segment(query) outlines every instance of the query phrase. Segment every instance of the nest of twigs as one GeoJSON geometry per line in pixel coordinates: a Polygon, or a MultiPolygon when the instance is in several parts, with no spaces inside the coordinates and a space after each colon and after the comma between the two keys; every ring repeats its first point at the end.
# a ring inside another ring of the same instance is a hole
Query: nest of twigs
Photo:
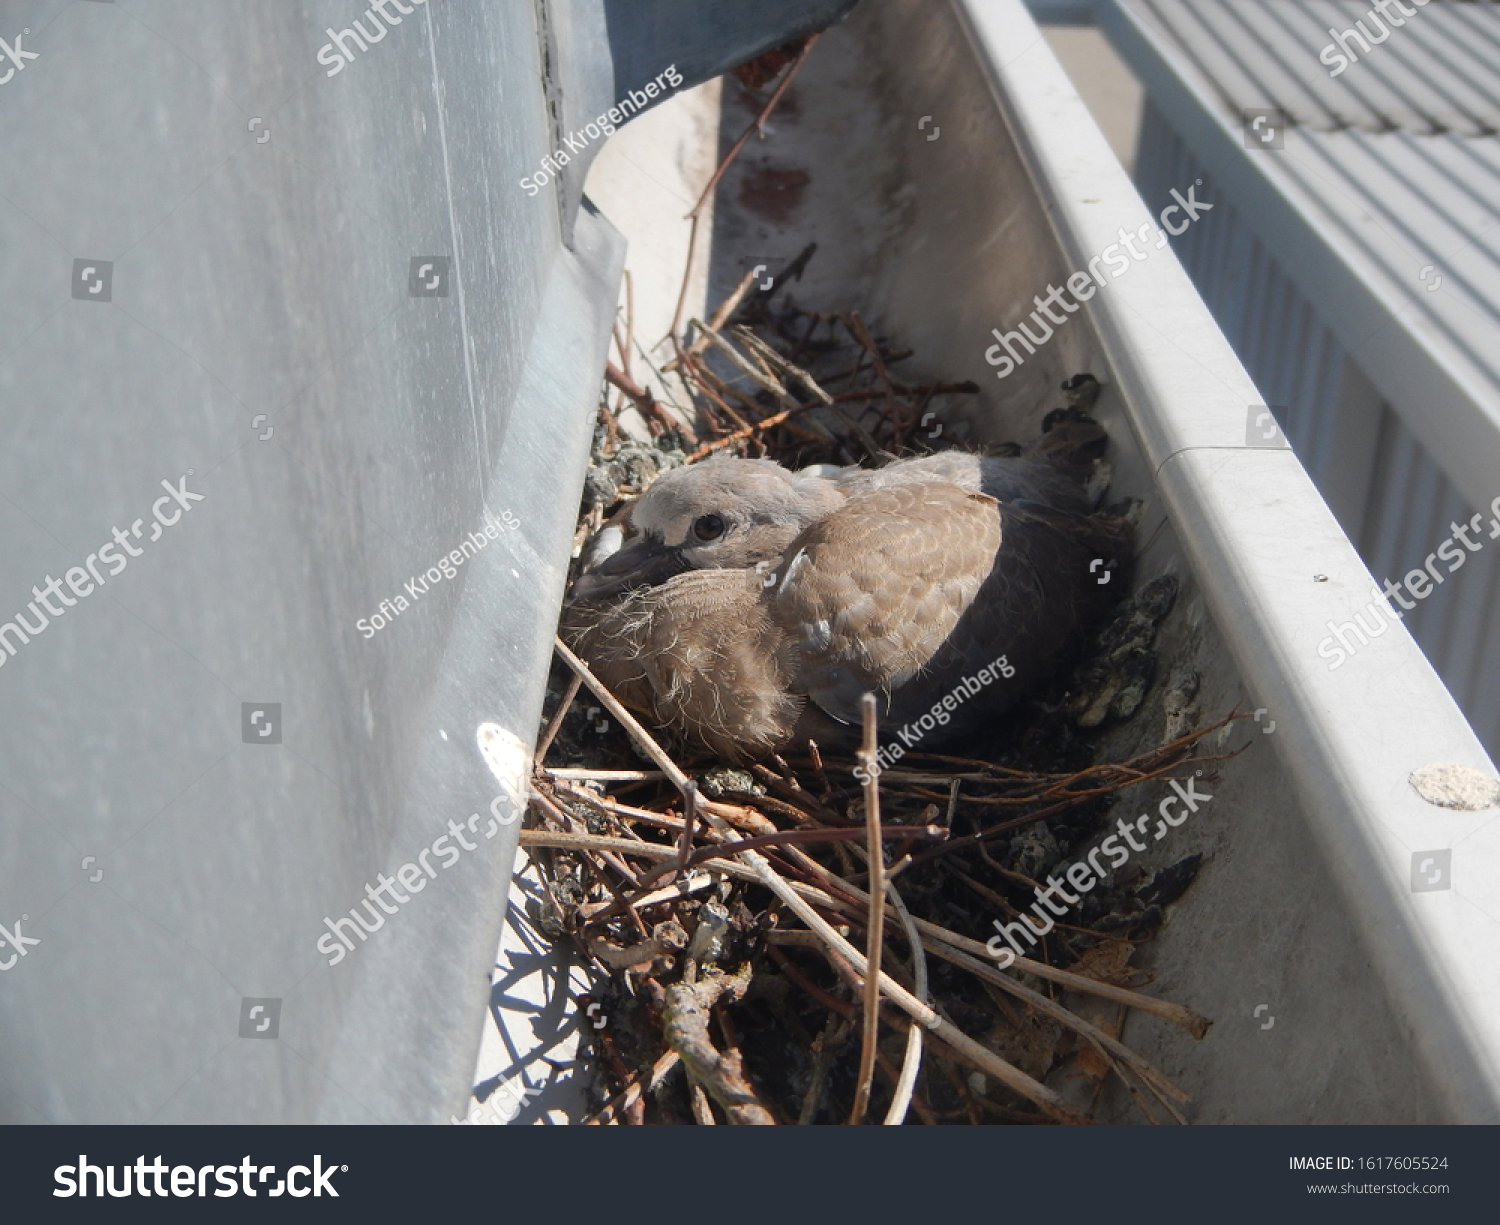
{"type": "MultiPolygon", "coordinates": [[[[1023,957],[1000,958],[994,932],[1032,906],[1048,874],[1096,844],[1122,788],[1213,769],[1196,745],[1235,714],[1122,762],[1096,762],[1100,727],[1131,717],[1154,682],[1154,638],[1176,592],[1167,578],[1122,604],[1077,668],[1002,721],[970,757],[915,752],[861,786],[852,760],[809,754],[740,768],[665,747],[559,642],[548,721],[537,754],[530,823],[520,838],[540,867],[546,904],[534,917],[542,931],[573,942],[595,975],[594,1003],[599,1105],[590,1122],[1087,1122],[1111,1077],[1118,1077],[1147,1120],[1182,1119],[1187,1095],[1122,1040],[1128,1014],[1145,1011],[1202,1037],[1209,1023],[1188,1008],[1143,993],[1150,977],[1130,963],[1196,874],[1198,855],[1155,872],[1106,876],[1023,957]]],[[[785,292],[814,253],[810,247],[765,290],[747,275],[707,322],[679,320],[654,391],[632,373],[632,321],[617,330],[619,366],[611,363],[578,532],[579,546],[664,469],[727,448],[788,464],[880,462],[954,440],[923,427],[951,397],[976,394],[972,384],[904,381],[898,370],[908,356],[873,334],[857,314],[801,311],[785,292]],[[629,438],[620,417],[634,408],[650,437],[629,438]]],[[[874,700],[866,699],[864,765],[874,762],[874,700]]]]}

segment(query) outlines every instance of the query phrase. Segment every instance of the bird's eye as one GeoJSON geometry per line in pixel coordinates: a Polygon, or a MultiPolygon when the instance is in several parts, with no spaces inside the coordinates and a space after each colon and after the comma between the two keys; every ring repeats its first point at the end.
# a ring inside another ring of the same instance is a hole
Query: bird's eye
{"type": "Polygon", "coordinates": [[[699,517],[693,524],[693,533],[696,539],[702,542],[710,542],[716,540],[724,534],[726,527],[724,519],[716,514],[708,514],[699,517]]]}

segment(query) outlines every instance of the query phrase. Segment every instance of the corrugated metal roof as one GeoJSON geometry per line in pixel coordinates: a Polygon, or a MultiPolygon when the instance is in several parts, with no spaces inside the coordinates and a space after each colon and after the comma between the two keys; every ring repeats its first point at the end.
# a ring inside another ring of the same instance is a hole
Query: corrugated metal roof
{"type": "Polygon", "coordinates": [[[1106,27],[1153,93],[1165,90],[1174,124],[1192,126],[1204,165],[1322,315],[1351,355],[1469,498],[1486,504],[1500,489],[1500,135],[1500,4],[1430,1],[1398,28],[1377,27],[1364,0],[1113,0],[1102,11],[1106,27]],[[1387,35],[1359,58],[1335,78],[1319,59],[1330,29],[1357,27],[1387,35]],[[1251,151],[1242,137],[1246,108],[1281,107],[1293,121],[1278,133],[1285,145],[1251,151]],[[1188,96],[1212,128],[1188,119],[1188,96]]]}
{"type": "Polygon", "coordinates": [[[1415,0],[1420,7],[1387,4],[1384,17],[1369,0],[1123,0],[1146,24],[1177,47],[1237,114],[1244,107],[1280,107],[1297,124],[1327,131],[1351,126],[1369,132],[1399,130],[1429,134],[1449,132],[1478,137],[1500,131],[1500,6],[1480,0],[1415,0]]]}
{"type": "MultiPolygon", "coordinates": [[[[1268,404],[1272,404],[1294,449],[1374,575],[1400,580],[1476,509],[1441,471],[1425,445],[1347,364],[1348,354],[1278,260],[1247,226],[1230,199],[1216,206],[1227,210],[1219,227],[1193,226],[1172,245],[1268,404]]],[[[1468,558],[1462,573],[1451,576],[1439,597],[1418,604],[1404,620],[1493,756],[1500,759],[1500,676],[1484,662],[1500,657],[1500,551],[1489,546],[1468,558]]],[[[1172,187],[1210,174],[1155,105],[1146,104],[1136,182],[1146,200],[1164,199],[1172,187]]]]}

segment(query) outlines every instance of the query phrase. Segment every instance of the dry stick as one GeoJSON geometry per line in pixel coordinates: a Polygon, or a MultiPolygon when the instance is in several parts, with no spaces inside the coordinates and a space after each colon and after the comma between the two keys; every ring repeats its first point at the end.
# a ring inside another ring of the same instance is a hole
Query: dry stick
{"type": "Polygon", "coordinates": [[[651,1068],[643,1085],[642,1080],[643,1073],[638,1071],[630,1075],[623,1090],[608,1101],[591,1117],[585,1120],[583,1125],[599,1125],[611,1122],[616,1115],[632,1106],[644,1093],[653,1091],[665,1077],[681,1061],[677,1051],[669,1049],[651,1068]]]}
{"type": "Polygon", "coordinates": [[[669,371],[679,368],[686,360],[700,356],[710,343],[708,331],[718,332],[740,304],[755,278],[757,270],[751,269],[746,272],[730,294],[711,315],[707,331],[702,331],[689,345],[685,351],[683,361],[675,358],[665,364],[663,368],[669,371]]]}
{"type": "Polygon", "coordinates": [[[831,405],[839,398],[831,395],[822,388],[807,371],[797,366],[757,336],[748,328],[740,326],[734,329],[735,336],[753,353],[762,358],[771,366],[800,381],[823,405],[831,405]]]}
{"type": "MultiPolygon", "coordinates": [[[[887,974],[879,974],[880,989],[924,1028],[931,1030],[962,1059],[1034,1103],[1059,1122],[1082,1124],[1089,1121],[1058,1095],[977,1042],[910,993],[887,974]]],[[[797,917],[861,975],[869,973],[865,957],[812,908],[795,885],[778,874],[760,853],[747,849],[739,856],[754,874],[758,882],[775,894],[797,917]]],[[[588,686],[682,793],[690,780],[639,722],[592,673],[559,637],[554,647],[568,665],[581,675],[588,686]]],[[[728,843],[742,840],[718,811],[729,806],[703,804],[703,813],[728,843]]],[[[662,848],[668,856],[676,856],[675,848],[662,848]]]]}
{"type": "Polygon", "coordinates": [[[720,163],[688,216],[691,222],[685,273],[671,329],[671,335],[675,339],[679,333],[702,211],[730,165],[738,155],[753,132],[759,131],[764,138],[764,124],[776,107],[804,61],[818,41],[820,33],[811,34],[798,56],[785,71],[780,82],[759,115],[735,142],[720,163]]]}
{"type": "MultiPolygon", "coordinates": [[[[555,780],[576,781],[623,782],[656,781],[664,777],[660,771],[651,771],[555,767],[543,767],[544,773],[555,780]]],[[[575,674],[572,681],[581,686],[581,679],[575,674]]]]}
{"type": "Polygon", "coordinates": [[[679,877],[687,871],[689,857],[692,853],[696,819],[696,808],[697,792],[696,785],[690,783],[684,799],[684,817],[679,849],[679,856],[676,869],[679,877]]]}
{"type": "Polygon", "coordinates": [[[606,362],[605,379],[631,399],[648,423],[654,423],[663,430],[675,429],[693,445],[698,441],[696,434],[686,422],[674,419],[663,410],[649,390],[641,387],[611,363],[606,362]]]}
{"type": "Polygon", "coordinates": [[[695,462],[724,447],[749,438],[784,423],[794,416],[820,406],[816,401],[784,410],[701,446],[687,457],[686,463],[695,462]]]}
{"type": "MultiPolygon", "coordinates": [[[[663,1031],[668,1044],[681,1055],[691,1083],[699,1085],[718,1102],[730,1124],[771,1125],[776,1121],[758,1100],[753,1087],[745,1077],[742,1060],[735,1048],[720,1052],[708,1037],[712,1006],[726,996],[731,1003],[742,997],[748,981],[748,965],[743,976],[715,973],[696,983],[678,982],[665,988],[662,1010],[663,1031]]],[[[705,1100],[693,1107],[699,1123],[714,1122],[705,1100]]]]}
{"type": "Polygon", "coordinates": [[[892,417],[890,411],[895,399],[895,392],[889,373],[874,341],[857,312],[851,311],[847,317],[846,322],[855,338],[869,353],[878,376],[884,388],[885,400],[884,406],[888,419],[892,417]]]}
{"type": "MultiPolygon", "coordinates": [[[[1059,969],[1045,963],[1017,956],[1012,968],[1058,984],[1068,989],[1106,999],[1162,1018],[1180,1026],[1197,1038],[1204,1037],[1213,1023],[1190,1008],[1059,969]]],[[[926,947],[936,955],[943,955],[934,942],[959,950],[981,960],[990,956],[985,944],[967,938],[923,919],[914,917],[914,924],[926,939],[926,947]]],[[[863,890],[841,879],[839,886],[855,899],[854,903],[833,896],[829,899],[836,908],[857,916],[867,899],[863,890]]]]}
{"type": "Polygon", "coordinates": [[[581,685],[581,679],[575,674],[571,679],[557,708],[538,743],[534,755],[534,762],[538,767],[543,762],[581,685]]]}
{"type": "Polygon", "coordinates": [[[634,339],[633,332],[634,315],[633,302],[633,282],[630,270],[626,267],[623,271],[623,276],[626,298],[626,335],[624,352],[622,352],[622,366],[628,377],[631,373],[631,368],[629,352],[634,339]]]}
{"type": "MultiPolygon", "coordinates": [[[[891,1126],[903,1124],[910,1105],[922,1059],[923,1043],[921,1027],[913,1021],[908,1025],[907,1044],[901,1070],[884,1123],[891,1126]]],[[[891,903],[906,930],[908,942],[912,952],[916,996],[925,1003],[928,998],[928,974],[925,952],[909,911],[894,884],[886,883],[891,903]]]]}
{"type": "Polygon", "coordinates": [[[757,368],[726,340],[715,331],[711,331],[696,318],[689,322],[694,326],[728,357],[733,365],[760,388],[788,405],[795,407],[797,402],[782,385],[757,368]]]}
{"type": "Polygon", "coordinates": [[[1180,1123],[1186,1121],[1171,1103],[1188,1101],[1190,1097],[1148,1061],[1116,1039],[1053,1001],[984,963],[954,949],[933,948],[935,955],[967,970],[984,981],[988,982],[1026,1002],[1031,1008],[1073,1029],[1094,1044],[1129,1066],[1180,1123]]]}
{"type": "Polygon", "coordinates": [[[878,767],[875,760],[877,747],[876,701],[873,694],[867,693],[861,699],[863,723],[863,743],[857,755],[864,767],[866,779],[864,790],[868,859],[870,883],[867,929],[867,970],[864,975],[862,1048],[856,1091],[850,1118],[850,1125],[862,1124],[866,1112],[873,1077],[879,1025],[880,970],[883,951],[885,883],[879,805],[878,767]]]}
{"type": "Polygon", "coordinates": [[[758,419],[763,406],[750,395],[719,376],[716,372],[706,366],[701,358],[685,358],[680,375],[686,383],[689,374],[693,381],[689,387],[708,399],[711,404],[728,417],[735,429],[749,428],[758,419]],[[735,409],[731,399],[740,405],[740,409],[735,409]]]}
{"type": "Polygon", "coordinates": [[[827,1082],[827,1076],[834,1056],[851,1026],[848,1022],[842,1020],[838,1012],[830,1010],[823,1031],[814,1042],[814,1060],[809,1086],[803,1100],[797,1123],[801,1126],[811,1125],[821,1105],[827,1082]]]}

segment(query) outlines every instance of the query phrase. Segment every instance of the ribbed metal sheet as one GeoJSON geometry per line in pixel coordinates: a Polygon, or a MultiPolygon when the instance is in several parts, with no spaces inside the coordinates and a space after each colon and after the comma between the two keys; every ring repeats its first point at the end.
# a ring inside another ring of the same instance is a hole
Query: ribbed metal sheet
{"type": "MultiPolygon", "coordinates": [[[[1333,506],[1372,573],[1399,583],[1476,511],[1488,512],[1488,506],[1470,507],[1424,445],[1350,363],[1350,353],[1229,201],[1220,199],[1208,171],[1157,107],[1146,103],[1136,169],[1137,185],[1147,200],[1165,196],[1173,186],[1203,178],[1202,196],[1220,201],[1216,226],[1191,227],[1173,243],[1173,248],[1268,403],[1273,405],[1300,460],[1333,506]],[[1350,482],[1348,452],[1363,436],[1373,441],[1355,460],[1361,472],[1350,482]]],[[[1479,534],[1486,546],[1405,618],[1408,626],[1492,754],[1500,755],[1500,675],[1488,662],[1500,655],[1500,541],[1489,541],[1487,526],[1479,534]]]]}
{"type": "Polygon", "coordinates": [[[1456,132],[1470,137],[1500,131],[1500,94],[1496,88],[1495,65],[1500,62],[1500,6],[1486,2],[1432,0],[1408,6],[1409,16],[1389,5],[1384,19],[1369,0],[1124,0],[1150,27],[1179,47],[1230,108],[1281,107],[1296,123],[1324,130],[1349,127],[1375,132],[1397,129],[1420,133],[1456,132]]]}
{"type": "MultiPolygon", "coordinates": [[[[1168,66],[1208,110],[1237,130],[1246,107],[1280,106],[1298,121],[1283,132],[1285,148],[1244,155],[1294,207],[1311,233],[1365,285],[1372,300],[1361,304],[1336,300],[1308,281],[1306,267],[1291,266],[1289,272],[1354,358],[1379,371],[1385,395],[1472,500],[1488,497],[1489,471],[1500,472],[1500,138],[1493,134],[1500,122],[1500,5],[1432,1],[1335,79],[1316,59],[1332,25],[1342,31],[1367,12],[1355,0],[1114,0],[1148,30],[1154,63],[1168,66]],[[1416,346],[1404,367],[1388,361],[1392,329],[1402,329],[1416,346]],[[1477,464],[1476,438],[1485,438],[1493,451],[1477,464]],[[1452,427],[1461,414],[1471,428],[1452,427]]],[[[1265,218],[1248,216],[1245,222],[1275,249],[1285,249],[1265,218]]]]}

